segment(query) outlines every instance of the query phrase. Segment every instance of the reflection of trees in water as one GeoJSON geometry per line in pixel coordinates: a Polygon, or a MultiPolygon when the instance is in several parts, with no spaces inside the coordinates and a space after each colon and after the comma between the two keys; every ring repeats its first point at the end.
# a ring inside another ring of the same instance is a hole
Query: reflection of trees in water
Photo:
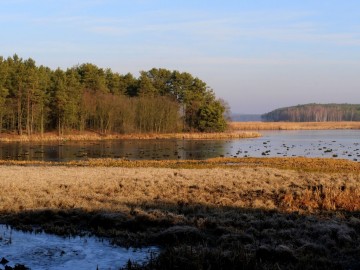
{"type": "Polygon", "coordinates": [[[205,159],[214,157],[225,156],[227,147],[226,148],[227,143],[226,141],[222,141],[194,140],[186,140],[188,141],[183,141],[182,150],[183,155],[182,159],[205,159]]]}
{"type": "Polygon", "coordinates": [[[39,145],[32,145],[28,143],[4,144],[0,149],[0,159],[38,160],[51,161],[61,161],[80,160],[88,158],[119,158],[152,160],[153,159],[161,160],[172,159],[204,159],[226,155],[227,142],[223,141],[185,140],[121,140],[117,141],[89,142],[50,143],[39,145]]]}
{"type": "Polygon", "coordinates": [[[26,144],[25,145],[20,143],[5,143],[7,144],[3,144],[0,148],[0,155],[1,159],[24,160],[30,160],[30,145],[26,144]]]}
{"type": "Polygon", "coordinates": [[[245,156],[262,156],[262,153],[267,153],[266,156],[293,156],[326,157],[334,157],[336,154],[339,158],[356,159],[360,158],[359,141],[359,131],[315,131],[279,132],[266,132],[264,137],[255,139],[223,140],[147,140],[120,140],[108,141],[76,142],[72,141],[61,143],[32,144],[28,143],[4,143],[0,144],[0,159],[59,161],[82,160],[89,158],[124,158],[132,160],[141,159],[139,160],[194,159],[204,159],[223,156],[227,157],[236,156],[240,157],[245,156]]]}

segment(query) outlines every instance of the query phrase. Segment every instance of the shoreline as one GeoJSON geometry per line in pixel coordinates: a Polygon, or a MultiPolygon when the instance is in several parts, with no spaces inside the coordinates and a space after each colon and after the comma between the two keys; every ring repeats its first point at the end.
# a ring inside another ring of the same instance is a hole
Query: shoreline
{"type": "Polygon", "coordinates": [[[342,122],[229,122],[229,129],[233,131],[249,131],[270,130],[326,130],[349,129],[360,129],[360,122],[347,122],[342,122]]]}
{"type": "Polygon", "coordinates": [[[68,134],[59,136],[54,133],[46,133],[42,135],[38,134],[30,135],[20,135],[0,134],[0,142],[35,142],[68,141],[86,141],[109,140],[148,140],[171,139],[201,140],[231,139],[254,138],[261,137],[260,133],[253,131],[245,131],[241,132],[234,132],[212,133],[163,133],[125,134],[105,134],[105,135],[94,132],[77,132],[74,134],[68,134]]]}
{"type": "Polygon", "coordinates": [[[47,132],[42,135],[41,134],[25,135],[18,135],[6,133],[0,133],[0,142],[39,142],[72,141],[87,141],[110,140],[144,140],[175,139],[198,140],[214,140],[256,138],[263,136],[259,131],[264,130],[330,130],[349,129],[360,130],[360,122],[229,122],[228,124],[229,130],[224,132],[210,133],[193,132],[179,133],[144,133],[122,134],[113,133],[109,134],[102,134],[98,132],[88,131],[81,132],[77,131],[69,132],[69,134],[59,135],[55,132],[47,132]]]}
{"type": "Polygon", "coordinates": [[[88,167],[102,167],[107,168],[111,167],[126,168],[157,168],[180,169],[204,169],[225,168],[240,169],[245,167],[258,168],[273,168],[285,170],[289,170],[309,172],[334,173],[356,173],[360,174],[360,162],[345,159],[323,158],[297,157],[239,157],[235,158],[219,157],[205,160],[138,160],[103,158],[93,158],[86,160],[75,160],[66,162],[14,160],[0,160],[0,166],[19,166],[32,167],[36,166],[59,167],[73,167],[77,168],[88,167]]]}

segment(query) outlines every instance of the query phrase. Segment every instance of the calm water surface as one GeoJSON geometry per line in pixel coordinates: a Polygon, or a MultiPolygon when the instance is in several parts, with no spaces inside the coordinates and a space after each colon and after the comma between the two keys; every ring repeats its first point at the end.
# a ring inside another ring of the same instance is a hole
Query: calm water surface
{"type": "Polygon", "coordinates": [[[353,160],[360,160],[360,130],[319,130],[317,131],[262,131],[263,137],[256,140],[256,144],[252,145],[252,141],[248,141],[242,144],[242,147],[247,148],[250,156],[270,156],[274,157],[279,156],[295,156],[316,157],[343,158],[353,160]]]}
{"type": "Polygon", "coordinates": [[[342,158],[353,160],[360,160],[360,130],[323,130],[318,131],[261,131],[263,137],[251,139],[223,140],[125,140],[81,142],[41,143],[4,143],[0,144],[0,159],[59,161],[82,160],[90,158],[103,158],[107,157],[116,158],[124,158],[132,160],[147,159],[161,160],[168,159],[204,159],[223,156],[226,157],[242,157],[246,156],[255,157],[268,156],[272,157],[281,156],[296,156],[342,158]]]}
{"type": "Polygon", "coordinates": [[[143,263],[158,254],[159,250],[154,247],[135,249],[132,248],[128,249],[111,245],[108,240],[102,240],[95,237],[62,237],[41,233],[29,233],[13,230],[8,226],[4,225],[0,225],[0,258],[4,258],[8,261],[7,265],[12,267],[16,264],[23,264],[32,269],[41,270],[45,270],[76,269],[80,270],[97,269],[111,269],[115,270],[125,266],[129,259],[134,262],[143,263]]]}

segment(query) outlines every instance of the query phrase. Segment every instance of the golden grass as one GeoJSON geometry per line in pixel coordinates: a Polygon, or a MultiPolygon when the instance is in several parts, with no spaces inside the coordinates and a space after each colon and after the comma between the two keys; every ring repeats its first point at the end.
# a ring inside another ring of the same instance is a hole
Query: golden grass
{"type": "Polygon", "coordinates": [[[259,137],[262,135],[257,132],[234,132],[212,133],[167,133],[163,134],[159,133],[150,133],[128,134],[101,134],[94,132],[73,132],[70,134],[62,135],[60,136],[55,133],[46,133],[42,135],[38,134],[33,135],[29,136],[25,135],[21,135],[0,134],[0,142],[11,142],[48,141],[80,141],[103,140],[114,140],[145,139],[195,139],[199,140],[220,139],[228,139],[251,138],[259,137]]]}
{"type": "Polygon", "coordinates": [[[313,264],[320,269],[358,269],[360,227],[360,176],[359,163],[345,160],[298,158],[223,158],[204,161],[136,161],[103,159],[78,162],[60,163],[2,161],[0,167],[0,222],[13,225],[20,229],[31,230],[38,225],[46,231],[63,235],[76,234],[86,231],[111,238],[113,242],[123,245],[160,245],[164,249],[158,257],[147,266],[129,269],[312,269],[313,264]]]}
{"type": "Polygon", "coordinates": [[[14,165],[19,166],[61,166],[84,167],[114,167],[137,168],[160,168],[183,169],[201,169],[224,168],[233,168],[237,169],[243,167],[265,167],[292,170],[314,172],[335,173],[333,172],[355,173],[360,172],[360,163],[345,159],[319,158],[295,157],[287,157],[261,158],[251,157],[229,158],[213,158],[205,160],[136,160],[120,159],[104,158],[83,160],[79,161],[59,162],[33,161],[0,160],[0,165],[10,166],[14,165]]]}
{"type": "Polygon", "coordinates": [[[337,173],[356,173],[360,172],[360,163],[345,159],[319,158],[295,157],[284,157],[262,158],[250,157],[228,158],[219,157],[221,158],[213,158],[205,160],[136,160],[120,159],[104,158],[83,160],[79,161],[59,162],[33,161],[0,160],[0,165],[7,166],[61,166],[84,167],[114,167],[137,168],[159,168],[182,169],[199,169],[228,168],[239,169],[242,167],[263,167],[312,172],[337,173]]]}
{"type": "Polygon", "coordinates": [[[91,160],[87,162],[69,163],[65,166],[50,166],[46,165],[30,166],[9,165],[10,163],[2,162],[0,181],[0,212],[15,212],[27,210],[52,209],[66,209],[79,208],[89,211],[105,210],[110,212],[119,211],[130,214],[131,209],[130,205],[142,205],[158,203],[187,204],[249,208],[276,209],[282,211],[308,211],[337,210],[360,211],[360,179],[358,163],[338,160],[336,161],[315,159],[244,159],[236,165],[235,159],[223,159],[206,162],[184,161],[186,162],[132,161],[91,160]],[[315,164],[315,169],[326,164],[329,173],[306,171],[315,164]],[[191,167],[197,167],[193,169],[176,168],[176,166],[191,167]],[[295,166],[298,170],[286,169],[295,166]],[[200,169],[197,166],[205,166],[200,169]]]}
{"type": "Polygon", "coordinates": [[[360,129],[360,122],[230,122],[228,125],[230,130],[289,130],[323,130],[344,129],[360,129]]]}
{"type": "Polygon", "coordinates": [[[360,163],[345,159],[319,158],[293,157],[285,157],[263,158],[247,157],[249,158],[215,158],[207,160],[208,162],[216,164],[230,164],[234,166],[268,167],[277,168],[281,169],[302,171],[315,172],[334,173],[338,172],[353,173],[360,173],[360,163]]]}

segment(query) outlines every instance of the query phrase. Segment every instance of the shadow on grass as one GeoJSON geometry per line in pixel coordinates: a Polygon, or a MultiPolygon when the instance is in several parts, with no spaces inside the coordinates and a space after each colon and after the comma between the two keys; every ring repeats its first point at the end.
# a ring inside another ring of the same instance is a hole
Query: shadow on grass
{"type": "Polygon", "coordinates": [[[13,213],[0,213],[0,222],[8,224],[22,230],[42,230],[60,235],[76,235],[88,233],[111,238],[114,244],[129,246],[156,245],[162,247],[162,253],[146,265],[137,265],[130,263],[124,269],[284,269],[360,269],[360,212],[340,212],[324,213],[317,215],[301,215],[297,213],[284,213],[276,211],[267,211],[259,209],[247,209],[232,207],[218,207],[199,204],[192,204],[181,202],[171,203],[158,201],[127,205],[128,211],[120,212],[96,211],[90,212],[79,209],[62,210],[58,209],[51,209],[13,213]]]}

